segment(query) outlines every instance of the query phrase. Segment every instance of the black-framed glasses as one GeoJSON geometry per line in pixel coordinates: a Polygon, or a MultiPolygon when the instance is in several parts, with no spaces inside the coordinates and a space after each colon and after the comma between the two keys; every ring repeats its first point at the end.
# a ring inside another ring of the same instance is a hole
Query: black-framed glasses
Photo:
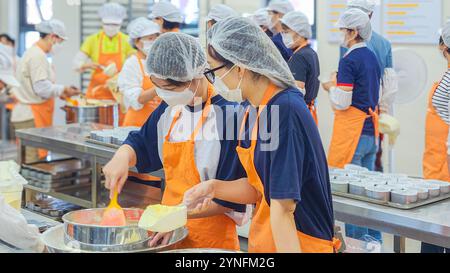
{"type": "Polygon", "coordinates": [[[220,70],[226,67],[227,65],[228,64],[224,64],[216,68],[212,69],[206,69],[204,73],[204,75],[211,84],[214,84],[216,77],[215,72],[220,70]]]}

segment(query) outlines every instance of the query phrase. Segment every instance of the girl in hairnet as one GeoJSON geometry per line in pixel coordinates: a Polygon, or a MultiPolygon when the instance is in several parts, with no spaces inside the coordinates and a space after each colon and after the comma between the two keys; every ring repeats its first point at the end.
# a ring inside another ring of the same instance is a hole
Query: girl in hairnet
{"type": "MultiPolygon", "coordinates": [[[[104,168],[107,188],[121,191],[127,178],[129,168],[136,166],[140,173],[147,173],[165,168],[165,186],[162,205],[176,206],[182,203],[184,193],[195,185],[211,179],[232,180],[239,179],[245,176],[245,172],[240,165],[235,151],[237,144],[234,127],[227,130],[228,126],[235,126],[235,104],[228,102],[216,94],[213,87],[204,75],[207,64],[206,56],[196,39],[185,34],[177,33],[165,33],[158,38],[152,46],[146,66],[157,93],[163,102],[152,114],[141,130],[130,134],[128,138],[109,163],[104,168]]],[[[188,221],[189,237],[178,247],[183,248],[213,248],[239,250],[239,243],[235,223],[242,223],[246,210],[245,206],[215,199],[208,212],[193,213],[188,221]]],[[[161,239],[163,245],[169,242],[171,234],[158,234],[150,244],[154,247],[161,239]]]]}
{"type": "Polygon", "coordinates": [[[146,59],[155,40],[159,37],[160,29],[157,24],[145,18],[139,18],[129,23],[128,30],[132,46],[138,50],[136,54],[127,59],[122,70],[119,75],[118,82],[119,89],[122,93],[125,106],[128,110],[124,121],[123,126],[128,127],[142,127],[145,123],[153,111],[159,106],[160,102],[155,90],[154,86],[149,77],[144,65],[146,59]]]}
{"type": "MultiPolygon", "coordinates": [[[[450,20],[443,27],[439,43],[439,48],[443,55],[447,63],[448,69],[439,83],[435,83],[430,91],[429,98],[425,132],[426,136],[426,141],[423,162],[423,171],[425,179],[432,179],[450,182],[450,165],[449,161],[450,153],[450,125],[450,36],[450,20]]],[[[436,246],[426,243],[422,243],[422,253],[450,253],[450,249],[446,249],[442,247],[436,246]]]]}
{"type": "Polygon", "coordinates": [[[219,4],[214,6],[213,6],[209,12],[206,18],[207,25],[207,29],[209,29],[215,24],[218,22],[223,20],[229,17],[238,16],[240,15],[235,11],[235,10],[228,6],[223,4],[219,4]]]}
{"type": "Polygon", "coordinates": [[[282,252],[333,253],[338,249],[339,243],[334,238],[334,221],[331,192],[326,158],[317,127],[305,102],[303,94],[299,91],[287,64],[268,36],[259,27],[249,19],[235,17],[217,23],[209,32],[208,60],[212,69],[208,73],[215,76],[215,86],[217,91],[227,99],[243,103],[246,110],[240,117],[238,124],[240,140],[237,150],[240,161],[244,168],[248,178],[243,178],[230,182],[224,182],[217,178],[196,186],[185,194],[185,204],[200,211],[208,208],[210,197],[242,204],[256,204],[249,236],[249,252],[261,252],[265,253],[282,252]]]}
{"type": "MultiPolygon", "coordinates": [[[[372,30],[369,16],[359,9],[352,8],[346,11],[339,19],[337,26],[342,31],[342,46],[349,48],[346,54],[339,64],[337,78],[323,85],[324,89],[329,91],[330,100],[335,112],[335,117],[332,141],[331,141],[328,160],[329,166],[337,168],[343,168],[350,163],[364,167],[372,171],[374,170],[379,137],[378,122],[378,108],[381,77],[382,76],[380,66],[375,55],[367,46],[365,42],[370,40],[372,30]]],[[[351,225],[346,225],[346,233],[350,238],[361,239],[364,235],[369,235],[380,241],[382,240],[381,233],[377,231],[351,225]]]]}
{"type": "Polygon", "coordinates": [[[181,25],[184,21],[184,18],[180,10],[176,6],[169,2],[158,2],[153,5],[152,9],[152,13],[148,16],[151,20],[159,25],[162,33],[173,32],[179,32],[181,25]]]}
{"type": "Polygon", "coordinates": [[[317,97],[320,85],[319,77],[320,75],[320,68],[318,55],[310,46],[309,41],[312,37],[312,29],[307,16],[301,12],[295,11],[286,14],[281,20],[283,31],[282,35],[285,45],[294,51],[293,56],[289,59],[288,63],[298,87],[305,95],[305,101],[313,116],[314,120],[318,123],[317,111],[315,105],[315,101],[317,97]]]}

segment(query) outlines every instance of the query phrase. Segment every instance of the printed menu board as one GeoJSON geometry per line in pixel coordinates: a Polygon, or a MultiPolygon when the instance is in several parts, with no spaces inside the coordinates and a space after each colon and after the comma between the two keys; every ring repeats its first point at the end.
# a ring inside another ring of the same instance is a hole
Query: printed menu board
{"type": "Polygon", "coordinates": [[[439,37],[438,31],[441,27],[442,21],[442,0],[385,0],[383,3],[383,35],[393,43],[435,44],[436,44],[439,37]]]}

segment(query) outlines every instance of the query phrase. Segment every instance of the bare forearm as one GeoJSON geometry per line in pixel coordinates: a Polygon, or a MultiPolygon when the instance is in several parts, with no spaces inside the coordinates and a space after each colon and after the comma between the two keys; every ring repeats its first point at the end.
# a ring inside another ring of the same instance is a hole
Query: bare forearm
{"type": "Polygon", "coordinates": [[[146,104],[154,99],[157,95],[155,88],[153,88],[149,90],[146,90],[139,96],[138,101],[141,104],[146,104]]]}
{"type": "Polygon", "coordinates": [[[128,162],[129,167],[135,167],[137,163],[137,158],[136,153],[132,147],[128,145],[125,145],[121,146],[114,156],[114,159],[125,160],[123,161],[128,162]]]}
{"type": "Polygon", "coordinates": [[[291,200],[271,200],[271,215],[270,217],[273,236],[278,253],[300,253],[301,249],[297,234],[297,231],[294,216],[295,207],[295,203],[291,200]]]}
{"type": "Polygon", "coordinates": [[[255,204],[259,199],[259,195],[256,189],[248,183],[248,178],[244,178],[234,181],[224,181],[214,180],[214,193],[215,198],[226,201],[239,204],[255,204]]]}
{"type": "Polygon", "coordinates": [[[231,212],[232,210],[228,208],[226,208],[214,202],[212,202],[210,208],[209,206],[208,210],[200,213],[192,213],[189,215],[189,219],[196,219],[210,217],[218,215],[222,215],[226,213],[231,212]]]}

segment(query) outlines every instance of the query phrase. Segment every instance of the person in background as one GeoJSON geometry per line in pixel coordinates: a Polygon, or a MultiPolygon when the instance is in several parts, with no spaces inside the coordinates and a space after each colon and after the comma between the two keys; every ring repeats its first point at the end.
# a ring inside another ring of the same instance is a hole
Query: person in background
{"type": "MultiPolygon", "coordinates": [[[[374,52],[382,71],[383,78],[382,76],[381,94],[379,108],[380,114],[394,115],[393,107],[398,89],[398,77],[396,72],[393,67],[392,45],[388,40],[375,31],[372,31],[372,37],[367,43],[367,47],[374,52]]],[[[348,0],[347,4],[348,8],[356,8],[360,9],[366,13],[367,13],[371,19],[378,1],[372,0],[348,0]]],[[[382,147],[382,142],[384,138],[384,135],[380,135],[380,143],[377,155],[375,171],[383,172],[382,155],[383,152],[382,147]]],[[[341,46],[341,58],[346,54],[347,49],[341,46]]]]}
{"type": "Polygon", "coordinates": [[[8,34],[3,33],[1,34],[0,35],[0,43],[6,46],[8,46],[12,48],[15,48],[15,40],[8,35],[8,34]]]}
{"type": "MultiPolygon", "coordinates": [[[[26,51],[23,56],[17,69],[17,77],[22,87],[13,89],[13,95],[22,103],[30,106],[33,114],[35,128],[44,128],[53,126],[53,115],[54,111],[55,97],[65,100],[69,98],[80,94],[80,90],[74,87],[66,86],[55,83],[55,75],[54,70],[48,60],[48,55],[56,57],[58,53],[63,47],[63,42],[67,40],[65,24],[57,19],[48,20],[36,25],[36,31],[40,33],[40,37],[39,41],[26,51]]],[[[47,155],[46,151],[39,151],[39,157],[43,159],[47,155]]]]}
{"type": "Polygon", "coordinates": [[[138,52],[127,59],[122,70],[119,75],[118,83],[119,91],[123,94],[124,106],[128,109],[123,126],[128,127],[142,127],[150,116],[153,111],[158,107],[161,101],[157,96],[156,91],[145,68],[144,63],[147,58],[153,44],[160,34],[160,29],[157,24],[145,18],[141,17],[131,22],[128,27],[128,33],[130,37],[130,42],[138,52]]]}
{"type": "Polygon", "coordinates": [[[269,27],[271,26],[271,19],[266,8],[263,8],[256,11],[256,12],[249,16],[250,19],[258,25],[259,25],[262,30],[270,37],[274,36],[273,35],[273,34],[269,27]]]}
{"type": "MultiPolygon", "coordinates": [[[[439,42],[439,49],[446,61],[448,69],[439,83],[435,83],[432,88],[429,95],[428,109],[426,118],[425,139],[425,150],[423,160],[423,171],[425,179],[440,180],[450,182],[450,101],[450,21],[448,21],[443,28],[439,42]]],[[[422,243],[422,253],[450,253],[450,249],[447,249],[426,243],[422,243]]]]}
{"type": "Polygon", "coordinates": [[[292,50],[286,47],[283,41],[281,34],[283,31],[282,26],[280,20],[283,16],[289,12],[294,11],[294,7],[289,1],[279,0],[272,0],[267,8],[271,23],[269,27],[270,31],[274,34],[271,38],[274,43],[279,50],[281,54],[285,61],[289,61],[293,53],[292,50]]]}
{"type": "Polygon", "coordinates": [[[224,18],[238,16],[240,15],[235,10],[228,6],[223,4],[219,4],[214,6],[213,6],[209,12],[206,18],[207,25],[207,29],[209,29],[215,24],[220,21],[226,19],[224,18]]]}
{"type": "Polygon", "coordinates": [[[152,20],[159,25],[161,29],[161,33],[174,32],[179,32],[181,25],[184,21],[184,18],[181,11],[176,6],[169,2],[158,2],[153,5],[152,12],[148,16],[150,20],[152,20]]]}
{"type": "Polygon", "coordinates": [[[0,44],[0,93],[2,93],[8,88],[14,87],[18,87],[21,85],[20,84],[14,76],[13,57],[11,54],[11,52],[8,47],[2,44],[0,44]]]}
{"type": "Polygon", "coordinates": [[[288,62],[288,64],[292,72],[298,88],[305,94],[305,101],[317,125],[318,123],[317,109],[315,105],[315,101],[317,97],[320,86],[319,75],[320,77],[320,67],[318,55],[310,46],[309,41],[312,37],[312,29],[307,16],[301,12],[297,11],[287,13],[281,20],[283,30],[282,37],[286,46],[294,51],[293,55],[288,62]]]}
{"type": "Polygon", "coordinates": [[[107,86],[107,82],[113,78],[113,75],[105,75],[104,68],[112,64],[115,64],[117,72],[121,71],[123,64],[128,57],[136,52],[129,43],[129,37],[120,31],[123,21],[127,16],[126,8],[116,3],[106,3],[99,9],[98,14],[102,21],[103,27],[100,31],[87,37],[83,43],[79,52],[75,57],[73,65],[75,70],[81,73],[88,71],[92,71],[91,80],[85,96],[89,99],[110,100],[115,99],[111,91],[107,86]]]}
{"type": "MultiPolygon", "coordinates": [[[[117,188],[120,193],[127,178],[129,168],[135,166],[140,173],[147,173],[161,169],[165,170],[165,186],[162,205],[175,206],[181,204],[184,193],[195,185],[213,178],[225,180],[234,180],[244,177],[245,173],[238,161],[236,152],[237,140],[227,132],[236,132],[236,104],[228,102],[218,95],[204,74],[207,67],[206,55],[195,37],[180,33],[165,33],[156,40],[149,54],[146,66],[159,97],[164,101],[153,113],[141,130],[132,133],[103,170],[106,178],[106,187],[112,191],[117,188]]],[[[246,207],[219,200],[215,200],[208,212],[190,215],[187,226],[189,230],[189,237],[177,247],[182,248],[214,248],[236,250],[240,248],[235,224],[242,224],[245,218],[246,207]]],[[[171,233],[156,235],[150,245],[157,245],[161,238],[164,246],[171,239],[171,233]]]]}
{"type": "Polygon", "coordinates": [[[249,253],[299,253],[335,253],[339,247],[338,241],[334,239],[334,220],[332,200],[327,163],[318,129],[305,103],[302,93],[298,90],[294,79],[287,64],[282,58],[278,50],[264,32],[248,18],[233,17],[215,24],[209,33],[208,61],[214,72],[216,89],[234,101],[243,102],[245,115],[240,115],[238,125],[241,129],[239,135],[238,155],[248,177],[233,181],[223,182],[219,178],[204,182],[187,192],[184,199],[187,206],[201,210],[207,208],[211,197],[242,204],[256,204],[256,208],[250,229],[249,253]]]}
{"type": "MultiPolygon", "coordinates": [[[[329,92],[330,100],[335,112],[333,135],[330,147],[328,161],[330,167],[343,168],[350,163],[361,166],[373,171],[375,167],[375,161],[378,148],[378,116],[377,111],[379,99],[381,77],[382,73],[374,53],[367,48],[366,41],[370,40],[372,32],[370,20],[367,14],[359,9],[348,9],[340,18],[337,23],[337,27],[341,30],[342,37],[341,46],[348,48],[346,55],[340,61],[337,77],[328,82],[323,84],[323,88],[329,92]]],[[[381,232],[351,225],[346,225],[346,233],[348,237],[360,239],[365,235],[369,235],[382,242],[381,232]]]]}

